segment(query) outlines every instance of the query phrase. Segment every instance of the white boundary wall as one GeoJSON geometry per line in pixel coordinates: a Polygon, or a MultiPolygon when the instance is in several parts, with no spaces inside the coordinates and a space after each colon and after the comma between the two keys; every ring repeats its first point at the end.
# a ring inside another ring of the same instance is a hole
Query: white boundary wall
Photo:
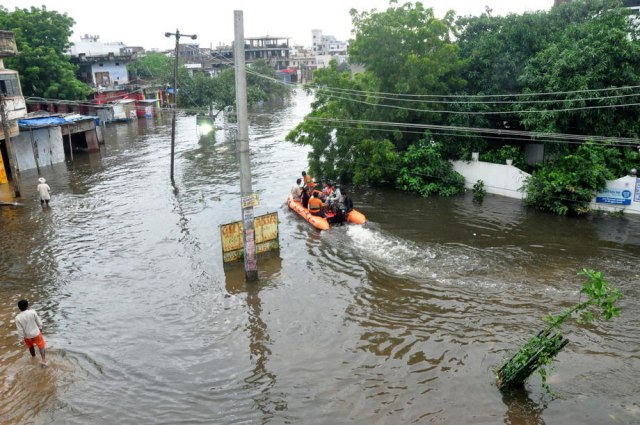
{"type": "Polygon", "coordinates": [[[530,175],[514,166],[491,163],[474,160],[468,161],[453,161],[454,170],[465,177],[465,188],[472,189],[474,184],[479,180],[483,181],[486,192],[512,198],[523,199],[526,195],[521,189],[525,181],[530,175]]]}
{"type": "MultiPolygon", "coordinates": [[[[474,184],[479,180],[483,181],[486,192],[512,198],[521,199],[526,198],[526,193],[521,190],[525,180],[531,175],[511,165],[506,165],[484,162],[474,159],[470,161],[453,161],[453,169],[465,177],[465,188],[472,189],[474,184]]],[[[590,206],[594,210],[600,210],[613,212],[622,210],[626,213],[640,214],[640,177],[627,176],[616,180],[608,181],[605,189],[594,197],[590,206]]]]}
{"type": "Polygon", "coordinates": [[[632,176],[626,176],[616,180],[607,181],[606,189],[596,195],[590,206],[593,210],[614,211],[624,210],[625,213],[631,213],[640,214],[640,178],[632,176]]]}

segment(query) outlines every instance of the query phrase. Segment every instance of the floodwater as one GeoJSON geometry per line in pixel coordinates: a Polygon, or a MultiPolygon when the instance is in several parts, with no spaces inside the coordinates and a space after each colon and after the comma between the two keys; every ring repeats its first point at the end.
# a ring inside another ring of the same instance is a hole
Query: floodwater
{"type": "Polygon", "coordinates": [[[242,266],[223,267],[218,225],[240,219],[239,173],[232,130],[219,130],[215,141],[198,141],[194,117],[180,117],[176,145],[175,190],[169,179],[170,120],[153,120],[111,125],[105,129],[106,143],[99,154],[76,155],[74,161],[40,170],[52,188],[51,208],[42,209],[36,199],[37,172],[23,172],[23,207],[0,207],[0,424],[77,424],[253,424],[257,423],[326,424],[619,424],[640,423],[640,217],[595,215],[580,219],[558,217],[524,208],[519,201],[488,195],[482,204],[473,204],[470,194],[456,199],[426,199],[385,189],[352,193],[356,205],[370,220],[365,226],[344,226],[320,233],[287,209],[284,199],[306,163],[306,149],[283,141],[284,136],[309,110],[311,99],[298,92],[291,105],[265,106],[250,113],[253,187],[261,196],[255,215],[278,211],[281,251],[259,262],[259,284],[245,284],[242,266]],[[543,325],[541,317],[577,303],[582,279],[576,273],[584,267],[600,270],[625,295],[621,319],[584,326],[570,324],[565,331],[571,342],[560,354],[550,381],[555,397],[545,394],[535,376],[523,391],[503,396],[494,385],[493,368],[543,325]],[[20,298],[28,298],[44,320],[50,366],[42,369],[17,342],[13,320],[20,298]]]}

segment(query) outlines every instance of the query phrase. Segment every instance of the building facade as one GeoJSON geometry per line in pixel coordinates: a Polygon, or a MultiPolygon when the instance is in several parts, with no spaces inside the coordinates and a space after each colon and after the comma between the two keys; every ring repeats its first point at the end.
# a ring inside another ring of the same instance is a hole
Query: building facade
{"type": "Polygon", "coordinates": [[[339,64],[348,63],[348,42],[337,40],[333,35],[323,35],[322,30],[318,29],[314,29],[312,32],[312,51],[316,58],[316,62],[317,68],[323,68],[328,66],[331,60],[335,60],[339,64]]]}
{"type": "Polygon", "coordinates": [[[98,35],[85,35],[81,37],[80,42],[75,43],[68,52],[71,57],[71,62],[79,66],[78,77],[79,79],[92,87],[97,89],[110,88],[116,88],[129,84],[129,76],[127,68],[127,64],[135,58],[135,48],[128,48],[122,42],[107,43],[101,42],[98,35]]]}

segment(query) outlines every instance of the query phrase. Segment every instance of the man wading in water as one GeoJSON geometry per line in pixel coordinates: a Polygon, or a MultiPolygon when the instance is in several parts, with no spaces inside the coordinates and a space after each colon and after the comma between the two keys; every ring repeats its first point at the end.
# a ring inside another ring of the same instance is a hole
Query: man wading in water
{"type": "Polygon", "coordinates": [[[29,309],[27,300],[20,300],[18,303],[18,307],[21,311],[15,318],[15,322],[18,332],[20,340],[24,342],[28,347],[32,357],[35,357],[35,347],[37,344],[42,360],[40,364],[43,366],[47,366],[45,351],[45,341],[42,335],[41,330],[43,326],[41,321],[36,311],[32,309],[29,309]]]}

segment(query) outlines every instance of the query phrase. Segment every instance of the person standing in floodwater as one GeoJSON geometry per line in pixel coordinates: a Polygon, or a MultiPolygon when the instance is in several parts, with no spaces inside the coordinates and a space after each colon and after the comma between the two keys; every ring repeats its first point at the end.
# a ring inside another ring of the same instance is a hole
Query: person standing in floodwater
{"type": "Polygon", "coordinates": [[[39,183],[37,186],[37,190],[39,194],[40,198],[41,205],[44,206],[45,202],[48,207],[50,200],[50,193],[51,189],[49,185],[45,183],[47,182],[45,178],[39,178],[39,183]]]}
{"type": "Polygon", "coordinates": [[[32,357],[35,357],[35,346],[38,346],[41,357],[41,366],[47,366],[45,347],[46,344],[41,331],[43,325],[36,311],[29,308],[28,301],[23,299],[18,302],[18,307],[21,311],[15,318],[15,322],[20,340],[26,344],[32,357]]]}

